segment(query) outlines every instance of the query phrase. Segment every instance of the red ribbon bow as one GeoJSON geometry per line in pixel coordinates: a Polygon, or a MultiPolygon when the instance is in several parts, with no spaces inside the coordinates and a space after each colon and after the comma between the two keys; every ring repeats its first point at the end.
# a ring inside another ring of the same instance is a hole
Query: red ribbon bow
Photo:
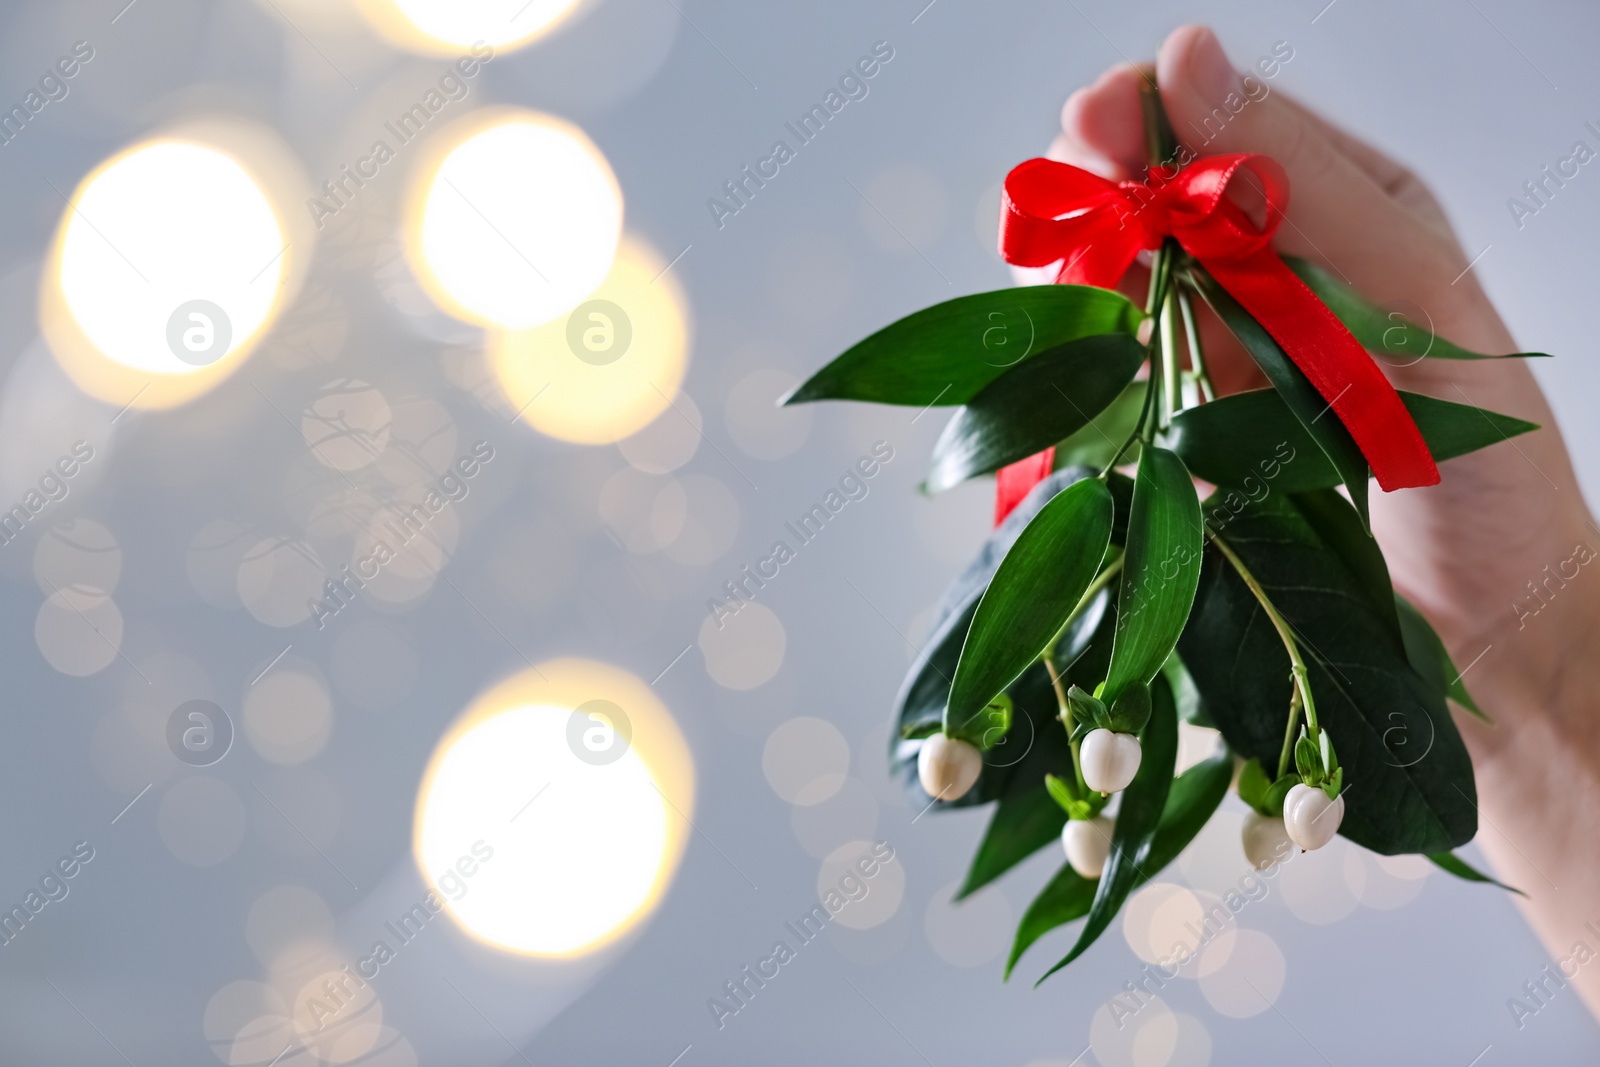
{"type": "MultiPolygon", "coordinates": [[[[1157,249],[1168,235],[1174,238],[1265,328],[1334,410],[1362,452],[1383,490],[1437,484],[1440,474],[1424,440],[1398,394],[1360,344],[1271,248],[1271,241],[1288,202],[1288,180],[1282,168],[1267,156],[1242,154],[1201,158],[1180,171],[1153,167],[1151,183],[1110,181],[1073,166],[1044,159],[1031,159],[1012,169],[1004,185],[999,240],[1000,255],[1011,264],[1034,267],[1063,262],[1057,282],[1113,288],[1143,249],[1157,249]],[[1231,180],[1247,169],[1266,199],[1266,227],[1259,230],[1224,194],[1231,180]]],[[[996,524],[1050,471],[1053,449],[1000,470],[996,524]]]]}

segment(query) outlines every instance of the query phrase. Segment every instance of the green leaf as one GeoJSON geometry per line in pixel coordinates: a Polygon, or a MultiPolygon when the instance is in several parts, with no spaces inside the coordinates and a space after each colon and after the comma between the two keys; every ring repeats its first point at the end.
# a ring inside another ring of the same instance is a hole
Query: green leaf
{"type": "MultiPolygon", "coordinates": [[[[1111,471],[1106,474],[1104,479],[1112,495],[1115,507],[1111,537],[1113,545],[1125,548],[1127,541],[1127,532],[1134,490],[1134,480],[1117,471],[1111,471]]],[[[1129,451],[1138,451],[1137,447],[1129,451]]]]}
{"type": "Polygon", "coordinates": [[[1150,683],[1170,655],[1188,618],[1200,572],[1202,549],[1201,513],[1195,490],[1183,462],[1171,451],[1154,447],[1144,450],[1136,476],[1119,597],[1118,631],[1102,699],[1113,703],[1127,686],[1150,683]]]}
{"type": "Polygon", "coordinates": [[[1332,487],[1295,495],[1293,502],[1325,545],[1336,554],[1356,578],[1359,587],[1397,641],[1401,640],[1402,632],[1394,607],[1395,596],[1386,562],[1378,544],[1366,529],[1348,501],[1332,487]]]}
{"type": "Polygon", "coordinates": [[[1048,774],[1045,778],[1046,791],[1063,812],[1069,814],[1082,803],[1071,791],[1062,779],[1053,774],[1048,774]]]}
{"type": "Polygon", "coordinates": [[[1145,359],[1145,348],[1128,334],[1109,334],[1079,339],[1037,355],[1008,370],[976,394],[952,417],[933,448],[932,466],[924,484],[929,492],[940,492],[974,476],[986,474],[1038,452],[1087,427],[1102,433],[1091,421],[1124,391],[1145,359]]]}
{"type": "Polygon", "coordinates": [[[1009,731],[1012,723],[1012,700],[1003,692],[996,696],[974,717],[961,723],[953,736],[969,742],[981,751],[987,751],[1004,738],[1009,731]]]}
{"type": "Polygon", "coordinates": [[[970,295],[928,307],[901,319],[851,347],[783,399],[784,405],[835,398],[915,406],[964,404],[1008,368],[1029,357],[1079,338],[1108,333],[1135,333],[1144,315],[1135,305],[1116,292],[1095,287],[1044,284],[970,295]]]}
{"type": "Polygon", "coordinates": [[[1400,393],[1401,397],[1417,424],[1435,460],[1441,462],[1540,428],[1538,424],[1473,406],[1410,393],[1400,393]]]}
{"type": "MultiPolygon", "coordinates": [[[[1146,381],[1135,379],[1092,422],[1057,444],[1054,463],[1057,469],[1079,465],[1101,470],[1113,459],[1117,450],[1133,433],[1145,401],[1146,381]]],[[[1137,461],[1141,445],[1136,441],[1124,454],[1123,462],[1131,464],[1137,461]]]]}
{"type": "Polygon", "coordinates": [[[1067,487],[1046,503],[1011,546],[980,601],[953,677],[945,720],[947,733],[975,714],[1033,663],[1064,625],[1097,574],[1111,537],[1113,499],[1104,482],[1087,478],[1067,487]]]}
{"type": "MultiPolygon", "coordinates": [[[[1081,470],[1054,472],[993,532],[975,558],[954,580],[936,607],[928,639],[896,698],[897,736],[890,741],[891,772],[904,783],[918,811],[929,802],[918,784],[916,765],[919,738],[943,729],[944,713],[960,653],[981,596],[1009,548],[1052,495],[1087,474],[1081,470]]],[[[1045,733],[1044,748],[1050,748],[1061,737],[1061,761],[1041,765],[1030,787],[1042,790],[1042,774],[1068,764],[1063,731],[1056,722],[1056,701],[1048,676],[1041,664],[1007,689],[1014,702],[1013,731],[984,756],[984,766],[976,787],[959,799],[938,802],[941,809],[981,805],[1002,798],[1022,759],[1018,751],[1033,753],[1039,733],[1045,733]]],[[[1110,655],[1111,591],[1096,597],[1056,644],[1058,666],[1081,660],[1068,676],[1100,679],[1110,655]]]]}
{"type": "MultiPolygon", "coordinates": [[[[1185,275],[1261,369],[1281,399],[1343,481],[1365,526],[1368,522],[1369,468],[1362,453],[1333,409],[1265,329],[1202,268],[1196,265],[1185,275]]],[[[1266,453],[1250,455],[1250,463],[1266,457],[1266,453]]],[[[1197,410],[1211,407],[1208,403],[1197,410]]]]}
{"type": "Polygon", "coordinates": [[[1398,594],[1393,594],[1405,649],[1409,661],[1418,674],[1433,687],[1485,722],[1491,721],[1472,698],[1441,639],[1426,618],[1411,604],[1398,594]]]}
{"type": "Polygon", "coordinates": [[[1014,790],[1004,796],[997,807],[956,898],[962,899],[986,885],[1039,849],[1057,840],[1067,819],[1066,813],[1046,788],[1036,788],[1014,790]]]}
{"type": "Polygon", "coordinates": [[[1266,811],[1267,797],[1274,780],[1267,774],[1259,760],[1252,758],[1245,763],[1240,772],[1237,785],[1238,794],[1243,802],[1259,811],[1266,811]]]}
{"type": "Polygon", "coordinates": [[[1368,351],[1416,361],[1423,357],[1463,360],[1544,357],[1545,353],[1514,353],[1502,356],[1485,355],[1459,347],[1407,319],[1398,312],[1390,312],[1369,301],[1352,287],[1311,261],[1299,257],[1283,256],[1284,261],[1334,314],[1368,351]]]}
{"type": "MultiPolygon", "coordinates": [[[[965,896],[994,880],[1039,849],[1057,843],[1064,819],[1045,782],[1050,773],[1072,766],[1072,756],[1062,724],[1055,718],[1056,704],[1049,677],[1042,665],[1036,664],[1009,688],[1018,711],[1017,728],[1004,744],[986,753],[984,775],[994,779],[998,760],[1010,765],[998,794],[999,803],[959,894],[965,896]]],[[[1115,613],[1109,609],[1110,591],[1100,593],[1082,618],[1087,624],[1074,623],[1057,648],[1057,666],[1068,678],[1080,674],[1085,678],[1102,675],[1109,653],[1115,613]]],[[[904,772],[912,782],[916,778],[914,759],[904,772]]],[[[1096,798],[1082,814],[1093,814],[1101,805],[1096,798]]],[[[916,786],[919,807],[929,803],[916,786]]]]}
{"type": "Polygon", "coordinates": [[[1068,864],[1063,866],[1031,903],[1018,926],[1004,972],[1007,979],[1024,952],[1044,934],[1088,914],[1098,888],[1098,880],[1086,880],[1068,864]]]}
{"type": "Polygon", "coordinates": [[[1111,853],[1100,878],[1086,921],[1072,950],[1041,978],[1040,982],[1081,955],[1107,929],[1132,889],[1153,874],[1145,867],[1152,862],[1152,846],[1172,785],[1177,746],[1177,716],[1172,696],[1164,681],[1153,687],[1153,710],[1148,724],[1141,735],[1142,759],[1137,775],[1123,793],[1112,836],[1111,853]]]}
{"type": "Polygon", "coordinates": [[[1490,884],[1527,898],[1527,894],[1522,891],[1483,874],[1451,852],[1440,852],[1428,853],[1427,858],[1442,869],[1466,881],[1490,884]]]}
{"type": "MultiPolygon", "coordinates": [[[[1233,755],[1224,748],[1173,780],[1147,860],[1139,865],[1135,888],[1160,872],[1181,853],[1209,820],[1225,796],[1233,771],[1233,755]]],[[[1021,955],[1043,934],[1088,914],[1099,882],[1084,879],[1066,864],[1030,905],[1019,925],[1005,971],[1007,979],[1021,955]]]]}
{"type": "MultiPolygon", "coordinates": [[[[1194,475],[1219,486],[1237,488],[1255,499],[1273,491],[1302,492],[1339,485],[1340,476],[1274,389],[1238,393],[1176,414],[1164,442],[1181,456],[1194,475]]],[[[1437,463],[1463,455],[1538,428],[1536,424],[1483,409],[1401,391],[1400,395],[1437,463]]]]}
{"type": "Polygon", "coordinates": [[[1180,720],[1202,727],[1215,728],[1205,710],[1204,703],[1194,682],[1175,651],[1163,665],[1162,672],[1173,692],[1180,720]]]}
{"type": "MultiPolygon", "coordinates": [[[[1347,785],[1341,834],[1383,855],[1447,850],[1471,840],[1478,826],[1472,765],[1440,692],[1416,673],[1381,612],[1345,561],[1323,541],[1290,496],[1280,494],[1242,508],[1220,535],[1254,575],[1300,641],[1321,726],[1332,740],[1347,785]]],[[[1179,650],[1215,721],[1234,751],[1276,768],[1291,694],[1290,661],[1278,636],[1253,595],[1219,552],[1208,552],[1193,613],[1179,650]]],[[[1204,506],[1209,519],[1220,505],[1215,495],[1204,506]]]]}

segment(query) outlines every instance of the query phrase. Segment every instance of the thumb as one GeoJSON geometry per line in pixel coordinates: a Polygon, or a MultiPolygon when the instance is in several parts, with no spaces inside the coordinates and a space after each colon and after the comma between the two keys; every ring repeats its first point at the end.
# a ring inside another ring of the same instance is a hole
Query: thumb
{"type": "Polygon", "coordinates": [[[1379,299],[1406,298],[1437,309],[1442,301],[1458,309],[1463,288],[1448,285],[1464,265],[1458,250],[1423,223],[1356,162],[1326,127],[1257,77],[1242,77],[1228,60],[1214,34],[1203,26],[1184,26],[1168,36],[1158,55],[1157,78],[1175,134],[1197,155],[1260,153],[1277,161],[1289,175],[1290,206],[1277,234],[1280,250],[1321,259],[1360,290],[1379,299]]]}

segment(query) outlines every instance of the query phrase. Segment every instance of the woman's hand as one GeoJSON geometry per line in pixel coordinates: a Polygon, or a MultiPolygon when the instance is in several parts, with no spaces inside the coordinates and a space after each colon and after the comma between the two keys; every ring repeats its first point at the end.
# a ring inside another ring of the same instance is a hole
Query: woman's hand
{"type": "MultiPolygon", "coordinates": [[[[1372,521],[1397,587],[1433,621],[1495,726],[1458,716],[1479,776],[1480,841],[1505,880],[1532,896],[1526,911],[1557,958],[1586,936],[1582,924],[1600,913],[1600,732],[1592,710],[1600,700],[1600,535],[1587,512],[1552,412],[1524,360],[1469,362],[1425,359],[1385,368],[1397,387],[1530,419],[1544,429],[1443,464],[1440,486],[1372,495],[1372,521]]],[[[1393,307],[1468,349],[1499,354],[1517,348],[1468,266],[1470,261],[1433,196],[1410,171],[1316,116],[1257,77],[1246,86],[1208,29],[1190,26],[1171,33],[1160,50],[1155,75],[1177,137],[1197,154],[1260,153],[1274,158],[1288,173],[1291,198],[1275,242],[1280,251],[1318,260],[1378,304],[1393,307]]],[[[1137,69],[1122,65],[1068,99],[1050,156],[1112,178],[1140,178],[1145,164],[1137,69]]],[[[1203,324],[1209,370],[1223,393],[1264,384],[1249,359],[1214,319],[1203,324]]],[[[1599,970],[1576,978],[1591,1009],[1600,1014],[1599,970]]]]}

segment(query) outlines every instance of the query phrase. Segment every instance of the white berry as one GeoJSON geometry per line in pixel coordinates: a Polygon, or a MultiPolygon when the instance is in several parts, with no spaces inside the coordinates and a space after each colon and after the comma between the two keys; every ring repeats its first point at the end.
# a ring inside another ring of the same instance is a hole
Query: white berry
{"type": "Polygon", "coordinates": [[[1256,870],[1266,870],[1282,860],[1291,853],[1294,846],[1287,832],[1284,821],[1281,817],[1263,815],[1251,809],[1245,816],[1242,831],[1242,844],[1247,859],[1256,870]]]}
{"type": "Polygon", "coordinates": [[[1088,820],[1069,819],[1063,828],[1062,843],[1068,863],[1083,878],[1093,880],[1100,877],[1110,854],[1114,821],[1103,814],[1088,820]]]}
{"type": "Polygon", "coordinates": [[[976,747],[965,741],[950,738],[943,734],[936,734],[925,739],[918,755],[918,771],[920,784],[929,797],[944,801],[952,801],[965,795],[975,783],[982,768],[982,755],[976,747]]]}
{"type": "Polygon", "coordinates": [[[1344,798],[1329,799],[1324,790],[1301,784],[1294,785],[1285,797],[1283,813],[1285,829],[1291,840],[1305,850],[1316,850],[1329,843],[1338,831],[1344,812],[1344,798]]]}
{"type": "Polygon", "coordinates": [[[1140,765],[1142,752],[1138,738],[1132,734],[1118,733],[1103,728],[1090,731],[1083,739],[1080,751],[1080,760],[1084,782],[1092,790],[1105,794],[1122,790],[1131,783],[1140,765]]]}

